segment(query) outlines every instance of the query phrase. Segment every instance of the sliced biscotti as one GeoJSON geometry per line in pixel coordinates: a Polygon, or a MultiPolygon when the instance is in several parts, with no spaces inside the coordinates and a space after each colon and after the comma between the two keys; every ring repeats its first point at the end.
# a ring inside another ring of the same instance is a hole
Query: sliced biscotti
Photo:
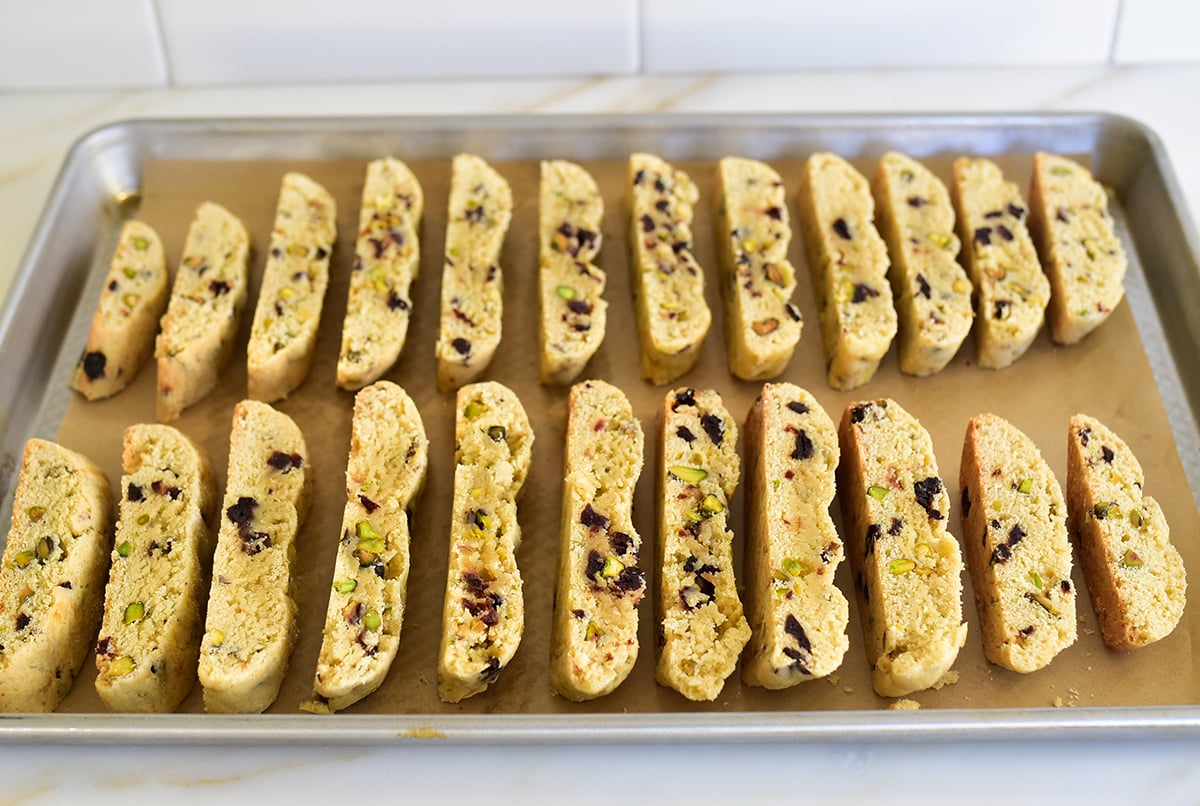
{"type": "Polygon", "coordinates": [[[116,395],[130,383],[153,352],[155,336],[167,302],[168,278],[163,247],[157,233],[146,223],[131,219],[123,225],[91,325],[87,343],[71,378],[71,386],[91,401],[116,395]]]}
{"type": "Polygon", "coordinates": [[[203,687],[206,711],[221,713],[256,713],[265,710],[277,697],[295,642],[297,630],[294,565],[297,533],[307,514],[312,499],[313,473],[303,434],[288,416],[259,401],[245,400],[235,407],[231,432],[227,480],[213,564],[211,586],[199,664],[199,679],[203,687]]]}
{"type": "Polygon", "coordinates": [[[764,162],[727,156],[718,163],[716,179],[717,195],[716,237],[725,309],[726,337],[731,372],[743,380],[762,380],[779,375],[788,364],[802,331],[802,316],[791,300],[796,285],[795,270],[786,257],[791,237],[783,184],[777,172],[764,162]]]}
{"type": "Polygon", "coordinates": [[[384,380],[363,388],[356,396],[346,477],[346,500],[323,636],[314,679],[314,700],[302,707],[315,713],[331,713],[348,707],[380,688],[396,656],[405,609],[410,560],[409,510],[423,489],[428,465],[428,441],[418,407],[401,387],[384,380]]]}
{"type": "Polygon", "coordinates": [[[525,628],[522,581],[515,554],[521,538],[516,502],[529,469],[534,436],[522,404],[510,389],[492,381],[460,387],[456,397],[456,459],[449,545],[449,560],[438,670],[438,691],[442,701],[454,703],[482,691],[495,681],[517,650],[525,628]]]}
{"type": "Polygon", "coordinates": [[[50,712],[62,702],[85,660],[101,616],[113,516],[110,487],[104,473],[87,458],[52,442],[31,438],[25,446],[13,504],[12,518],[0,569],[0,712],[50,712]]]}
{"type": "Polygon", "coordinates": [[[1105,190],[1082,165],[1061,156],[1039,152],[1035,155],[1031,185],[1029,228],[1051,287],[1050,304],[1048,310],[1051,337],[1058,344],[1075,344],[1104,322],[1123,298],[1127,258],[1114,229],[1105,190]]]}
{"type": "Polygon", "coordinates": [[[124,432],[120,511],[105,598],[104,613],[96,649],[96,692],[111,710],[133,712],[170,712],[175,710],[195,685],[206,592],[205,584],[214,545],[209,526],[216,514],[219,496],[213,471],[204,451],[174,427],[156,424],[141,424],[128,427],[124,432]]]}
{"type": "Polygon", "coordinates": [[[1078,536],[1081,565],[1103,639],[1109,647],[1120,652],[1138,648],[1167,637],[1180,621],[1186,601],[1186,572],[1180,554],[1170,542],[1169,527],[1155,498],[1143,495],[1143,469],[1127,443],[1096,419],[1079,413],[1071,418],[1068,437],[1068,510],[1071,531],[1078,536]]]}
{"type": "Polygon", "coordinates": [[[729,504],[739,480],[740,469],[736,446],[738,428],[715,391],[681,388],[667,393],[660,411],[656,509],[659,541],[659,581],[658,614],[661,621],[660,648],[655,679],[695,701],[714,700],[720,693],[751,634],[735,584],[732,543],[735,536],[729,527],[729,504]]]}
{"type": "Polygon", "coordinates": [[[956,210],[959,235],[965,245],[965,263],[976,295],[975,336],[978,363],[981,367],[999,369],[1009,366],[1025,353],[1042,326],[1051,291],[1049,283],[1043,273],[1025,221],[1028,212],[1017,185],[1005,179],[999,167],[987,159],[961,157],[954,162],[952,196],[956,210]]]}
{"type": "Polygon", "coordinates": [[[645,593],[646,576],[639,564],[641,540],[632,520],[633,493],[642,468],[644,439],[642,429],[623,391],[602,381],[592,380],[573,385],[568,401],[560,543],[550,673],[551,685],[559,695],[578,701],[596,698],[612,691],[626,679],[638,656],[638,606],[645,593]]]}
{"type": "Polygon", "coordinates": [[[879,229],[888,246],[891,264],[889,274],[899,320],[899,366],[903,373],[924,377],[939,372],[955,356],[972,325],[971,284],[956,258],[962,245],[955,233],[955,216],[947,188],[927,167],[903,154],[889,151],[880,159],[871,186],[877,205],[879,229]]]}
{"type": "Polygon", "coordinates": [[[216,385],[220,373],[228,363],[247,296],[250,237],[242,222],[219,204],[207,202],[200,205],[190,226],[168,304],[156,342],[157,378],[156,418],[161,422],[172,422],[189,406],[206,396],[216,385]]]}
{"type": "Polygon", "coordinates": [[[1071,579],[1071,550],[1066,531],[1066,506],[1058,482],[1033,442],[1012,424],[993,414],[980,414],[968,422],[960,469],[965,540],[986,658],[1012,671],[1027,673],[1045,667],[1060,652],[1075,642],[1077,636],[1075,594],[1071,579]]]}
{"type": "Polygon", "coordinates": [[[602,343],[606,332],[607,304],[602,295],[606,284],[606,274],[593,263],[600,248],[604,205],[595,181],[587,171],[574,163],[557,160],[541,162],[539,197],[539,285],[540,319],[539,335],[540,357],[539,369],[542,383],[565,385],[573,381],[602,343]]]}
{"type": "Polygon", "coordinates": [[[479,376],[489,365],[501,340],[503,276],[499,263],[503,242],[511,220],[513,205],[511,189],[506,180],[480,157],[461,153],[453,159],[449,196],[441,293],[440,324],[435,351],[437,362],[437,385],[442,390],[455,389],[479,376]]]}
{"type": "Polygon", "coordinates": [[[853,389],[870,381],[897,332],[897,317],[887,276],[888,263],[887,247],[874,226],[874,203],[867,180],[850,164],[832,153],[816,153],[807,160],[799,188],[797,202],[820,320],[830,386],[836,389],[853,389]]]}
{"type": "Polygon", "coordinates": [[[410,289],[419,272],[419,230],[423,212],[424,197],[420,182],[404,163],[392,157],[371,161],[367,167],[359,217],[359,224],[337,368],[337,383],[342,388],[356,390],[377,380],[396,362],[405,344],[412,308],[410,289]]]}
{"type": "Polygon", "coordinates": [[[302,173],[290,172],[283,177],[271,239],[248,345],[248,394],[250,398],[270,402],[286,397],[307,375],[311,366],[329,273],[329,261],[336,235],[336,203],[326,189],[302,173]]]}
{"type": "Polygon", "coordinates": [[[691,225],[694,207],[699,198],[698,189],[687,174],[654,155],[637,153],[630,156],[627,184],[627,208],[629,212],[630,271],[640,348],[640,364],[643,377],[655,384],[665,384],[689,371],[699,358],[703,343],[711,324],[711,313],[704,297],[704,273],[694,257],[691,225]]]}
{"type": "Polygon", "coordinates": [[[875,691],[882,696],[898,697],[933,686],[949,671],[966,639],[967,627],[962,618],[961,589],[962,560],[959,544],[947,529],[951,502],[939,473],[930,436],[913,416],[892,399],[851,403],[843,414],[839,428],[842,457],[838,473],[838,495],[843,510],[847,546],[862,596],[864,637],[875,691]]]}
{"type": "Polygon", "coordinates": [[[849,645],[847,634],[849,603],[834,583],[835,573],[845,554],[828,509],[835,494],[835,474],[840,455],[836,426],[811,393],[792,384],[765,384],[749,414],[746,427],[747,475],[746,568],[747,616],[754,635],[745,653],[741,677],[748,684],[780,689],[829,674],[840,666],[849,645]]]}

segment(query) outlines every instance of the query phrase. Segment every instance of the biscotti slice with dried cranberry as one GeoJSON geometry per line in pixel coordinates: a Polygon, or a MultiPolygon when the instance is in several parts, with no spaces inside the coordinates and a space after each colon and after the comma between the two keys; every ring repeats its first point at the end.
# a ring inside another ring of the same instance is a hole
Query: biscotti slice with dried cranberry
{"type": "Polygon", "coordinates": [[[190,226],[168,304],[156,342],[157,378],[156,416],[161,423],[178,419],[184,409],[211,393],[230,358],[247,295],[250,236],[242,222],[219,204],[208,202],[201,204],[190,226]]]}
{"type": "Polygon", "coordinates": [[[836,671],[848,648],[849,603],[834,583],[835,572],[845,555],[829,511],[835,492],[835,475],[840,455],[836,426],[810,392],[791,384],[765,384],[749,414],[746,427],[747,464],[746,573],[747,614],[753,635],[743,659],[742,676],[746,683],[780,690],[836,671]]]}
{"type": "Polygon", "coordinates": [[[123,390],[134,378],[153,352],[155,336],[167,302],[168,278],[163,247],[157,233],[146,223],[131,219],[123,225],[104,283],[83,353],[72,374],[71,386],[90,400],[107,398],[123,390]]]}
{"type": "Polygon", "coordinates": [[[501,250],[512,217],[513,203],[511,188],[504,178],[482,159],[471,154],[460,154],[453,158],[449,196],[441,293],[440,324],[435,351],[437,362],[437,385],[442,391],[455,389],[479,376],[491,362],[502,336],[503,277],[500,265],[501,250]]]}
{"type": "Polygon", "coordinates": [[[563,385],[573,382],[602,343],[606,332],[607,304],[602,295],[606,284],[606,273],[593,263],[601,246],[601,229],[604,207],[596,182],[585,169],[573,163],[557,160],[541,162],[539,198],[539,287],[540,317],[539,338],[541,383],[563,385]]]}
{"type": "Polygon", "coordinates": [[[1067,509],[1057,480],[1033,442],[1011,423],[994,415],[982,413],[968,422],[960,467],[960,487],[962,491],[964,537],[980,620],[984,650],[988,660],[1013,671],[1027,673],[1046,667],[1061,651],[1073,644],[1077,638],[1075,592],[1071,579],[1071,550],[1066,529],[1067,509]]]}
{"type": "Polygon", "coordinates": [[[962,560],[959,544],[947,529],[951,501],[940,476],[930,436],[919,421],[892,399],[851,403],[844,412],[838,431],[843,456],[838,471],[838,496],[842,506],[847,547],[862,597],[863,630],[874,690],[884,697],[899,697],[936,685],[950,669],[966,639],[967,627],[962,618],[961,587],[962,560]]]}
{"type": "Polygon", "coordinates": [[[640,565],[641,540],[632,520],[633,495],[643,464],[644,434],[625,394],[604,381],[592,380],[573,385],[568,401],[560,543],[550,671],[551,686],[558,694],[575,701],[594,699],[611,692],[627,678],[638,656],[638,606],[645,594],[646,576],[640,565]]]}
{"type": "Polygon", "coordinates": [[[888,246],[891,264],[889,272],[899,321],[899,366],[903,373],[924,377],[939,372],[955,355],[972,328],[971,283],[956,259],[961,245],[955,233],[955,218],[949,192],[941,180],[922,164],[899,152],[889,152],[880,159],[871,185],[877,205],[879,229],[888,246]]]}
{"type": "Polygon", "coordinates": [[[874,203],[867,180],[850,164],[832,153],[817,153],[807,160],[798,192],[797,202],[819,315],[827,366],[828,383],[837,390],[857,388],[871,380],[897,332],[897,317],[887,276],[888,262],[887,247],[874,226],[874,203]]]}
{"type": "Polygon", "coordinates": [[[1127,259],[1109,214],[1107,193],[1084,166],[1062,156],[1039,152],[1035,155],[1030,193],[1029,228],[1051,287],[1048,313],[1051,338],[1059,344],[1075,344],[1104,322],[1123,299],[1127,259]]]}
{"type": "Polygon", "coordinates": [[[47,712],[55,710],[68,693],[76,675],[86,659],[101,617],[114,511],[107,476],[86,457],[46,440],[32,439],[25,444],[13,505],[11,524],[0,568],[0,712],[47,712]]]}
{"type": "Polygon", "coordinates": [[[174,427],[157,424],[141,424],[128,427],[124,432],[120,511],[96,653],[96,691],[110,710],[126,712],[173,712],[195,685],[213,541],[209,526],[216,515],[219,496],[211,464],[203,450],[174,427]]]}
{"type": "Polygon", "coordinates": [[[515,554],[522,536],[515,503],[529,469],[534,436],[523,407],[511,389],[492,381],[460,387],[456,397],[456,459],[451,517],[448,570],[438,670],[438,692],[444,702],[454,703],[483,691],[496,680],[516,652],[524,631],[523,585],[515,554]]]}
{"type": "Polygon", "coordinates": [[[206,711],[217,713],[261,713],[277,698],[296,639],[297,619],[295,562],[297,533],[307,515],[312,498],[313,472],[303,434],[290,417],[259,401],[244,400],[235,407],[231,432],[227,479],[213,564],[212,578],[199,664],[199,680],[203,687],[206,711]]]}
{"type": "Polygon", "coordinates": [[[1079,413],[1070,420],[1068,440],[1068,508],[1070,529],[1078,538],[1081,564],[1104,643],[1115,651],[1129,651],[1168,637],[1178,624],[1186,603],[1186,571],[1178,550],[1171,544],[1168,524],[1156,499],[1143,494],[1144,471],[1129,445],[1097,419],[1079,413]]]}
{"type": "Polygon", "coordinates": [[[779,375],[786,368],[802,332],[802,316],[791,300],[796,285],[795,270],[787,257],[791,236],[783,184],[777,172],[764,162],[727,156],[718,163],[716,185],[718,194],[716,236],[725,310],[726,335],[731,373],[745,380],[762,380],[779,375]]]}
{"type": "Polygon", "coordinates": [[[419,230],[423,213],[423,190],[417,178],[404,163],[392,157],[371,161],[367,167],[359,217],[359,224],[337,368],[337,384],[344,389],[357,390],[377,380],[394,365],[404,347],[412,312],[411,287],[419,272],[419,230]]]}
{"type": "Polygon", "coordinates": [[[687,174],[653,154],[635,153],[630,157],[627,181],[627,207],[629,212],[630,270],[640,348],[641,375],[654,384],[665,384],[688,372],[698,360],[711,323],[711,312],[704,298],[705,275],[693,253],[694,246],[691,224],[699,195],[697,187],[687,174]]]}
{"type": "Polygon", "coordinates": [[[965,263],[976,295],[975,336],[978,365],[985,368],[1000,369],[1011,365],[1027,351],[1043,324],[1051,293],[1050,284],[1043,273],[1026,223],[1027,209],[1017,185],[1007,180],[997,165],[986,159],[961,157],[954,162],[952,192],[960,238],[965,245],[965,263]]]}
{"type": "Polygon", "coordinates": [[[336,235],[336,202],[324,187],[303,174],[290,172],[283,177],[272,234],[248,346],[248,396],[268,403],[284,398],[304,380],[311,367],[329,274],[329,261],[336,235]]]}
{"type": "Polygon", "coordinates": [[[356,393],[346,477],[346,499],[321,647],[314,679],[314,699],[301,707],[315,713],[330,713],[347,708],[377,690],[384,680],[396,656],[405,612],[410,561],[409,512],[424,486],[428,462],[428,441],[418,408],[402,387],[380,380],[356,393]]]}
{"type": "Polygon", "coordinates": [[[735,584],[729,505],[739,480],[740,469],[736,446],[738,428],[715,391],[680,388],[667,393],[660,411],[656,501],[658,529],[660,648],[655,679],[693,701],[713,701],[721,692],[751,634],[735,584]]]}

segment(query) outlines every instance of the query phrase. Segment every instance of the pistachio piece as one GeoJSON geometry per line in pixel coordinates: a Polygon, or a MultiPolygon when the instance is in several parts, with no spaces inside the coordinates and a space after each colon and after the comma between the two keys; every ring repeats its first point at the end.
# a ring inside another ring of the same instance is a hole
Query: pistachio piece
{"type": "Polygon", "coordinates": [[[1031,492],[1033,487],[1033,478],[1024,478],[1019,482],[1018,489],[1019,493],[1027,494],[1031,492]]]}
{"type": "Polygon", "coordinates": [[[464,406],[463,415],[467,420],[473,420],[483,413],[485,409],[483,405],[476,401],[469,401],[465,407],[464,406]]]}
{"type": "Polygon", "coordinates": [[[590,641],[595,640],[604,635],[604,631],[592,621],[589,621],[585,634],[585,639],[590,641]]]}
{"type": "Polygon", "coordinates": [[[23,569],[29,566],[34,559],[35,555],[32,550],[24,550],[16,554],[13,560],[13,566],[19,569],[23,569]]]}
{"type": "Polygon", "coordinates": [[[286,301],[294,298],[295,294],[294,289],[289,286],[286,286],[280,289],[279,294],[280,298],[286,301]]]}
{"type": "Polygon", "coordinates": [[[26,512],[27,516],[33,521],[40,521],[46,512],[46,508],[42,506],[35,506],[27,508],[26,512]]]}
{"type": "Polygon", "coordinates": [[[701,511],[706,513],[713,514],[721,513],[725,508],[719,498],[712,494],[709,494],[705,496],[700,505],[701,511]]]}
{"type": "Polygon", "coordinates": [[[1041,578],[1039,574],[1035,571],[1030,571],[1029,574],[1030,579],[1034,585],[1038,590],[1043,590],[1044,586],[1041,578]]]}
{"type": "Polygon", "coordinates": [[[42,536],[37,542],[35,546],[35,550],[37,558],[42,561],[48,559],[55,546],[54,539],[48,536],[42,536]]]}
{"type": "Polygon", "coordinates": [[[121,298],[122,302],[127,308],[132,308],[137,304],[140,299],[140,295],[132,293],[126,293],[121,298]]]}
{"type": "Polygon", "coordinates": [[[119,556],[124,557],[128,557],[131,551],[131,547],[130,543],[127,539],[117,546],[116,550],[119,556]]]}
{"type": "Polygon", "coordinates": [[[1059,610],[1054,606],[1047,596],[1040,592],[1031,593],[1027,592],[1024,596],[1028,599],[1035,602],[1052,615],[1057,616],[1061,615],[1059,610]]]}
{"type": "Polygon", "coordinates": [[[136,237],[133,241],[134,248],[140,251],[145,251],[148,247],[148,239],[141,237],[136,237]]]}
{"type": "Polygon", "coordinates": [[[679,480],[690,483],[697,483],[707,478],[708,472],[701,468],[696,468],[680,465],[673,465],[667,469],[669,474],[679,480]]]}
{"type": "Polygon", "coordinates": [[[1131,508],[1128,515],[1129,522],[1136,528],[1141,528],[1143,521],[1140,511],[1136,508],[1131,508]]]}
{"type": "Polygon", "coordinates": [[[757,242],[751,238],[747,238],[741,241],[741,247],[746,253],[753,252],[757,249],[757,242]]]}
{"type": "Polygon", "coordinates": [[[690,509],[685,514],[685,518],[692,523],[698,523],[704,520],[704,515],[697,509],[690,509]]]}
{"type": "Polygon", "coordinates": [[[950,246],[952,242],[952,238],[949,234],[943,233],[930,233],[929,237],[932,242],[940,248],[946,248],[950,246]]]}
{"type": "Polygon", "coordinates": [[[334,589],[341,594],[348,594],[353,592],[357,586],[357,582],[354,578],[335,582],[334,589]]]}
{"type": "Polygon", "coordinates": [[[131,673],[135,667],[135,662],[129,655],[124,655],[115,659],[111,664],[109,668],[109,674],[113,677],[122,677],[131,673]]]}
{"type": "Polygon", "coordinates": [[[913,560],[905,558],[893,560],[888,564],[888,570],[890,574],[897,575],[907,573],[916,568],[916,564],[913,560]]]}
{"type": "Polygon", "coordinates": [[[209,632],[209,644],[215,647],[223,645],[226,637],[223,630],[215,628],[209,632]]]}
{"type": "Polygon", "coordinates": [[[124,276],[128,279],[134,279],[137,275],[137,271],[131,267],[127,267],[123,269],[124,276]]]}
{"type": "Polygon", "coordinates": [[[141,526],[145,526],[149,522],[150,518],[149,514],[143,514],[138,517],[136,523],[141,526]]]}
{"type": "Polygon", "coordinates": [[[613,578],[618,576],[625,567],[621,561],[613,555],[610,555],[605,558],[603,566],[601,571],[601,575],[606,578],[613,578]]]}
{"type": "Polygon", "coordinates": [[[1122,557],[1121,564],[1126,567],[1141,567],[1145,564],[1138,554],[1133,549],[1127,549],[1122,557]]]}
{"type": "Polygon", "coordinates": [[[302,257],[307,256],[308,252],[307,247],[301,244],[292,244],[287,247],[288,254],[298,257],[302,257]]]}
{"type": "Polygon", "coordinates": [[[1093,515],[1098,520],[1102,520],[1108,517],[1120,517],[1120,508],[1113,502],[1099,502],[1093,508],[1093,515]]]}
{"type": "Polygon", "coordinates": [[[127,605],[124,611],[123,620],[123,624],[130,624],[140,620],[145,616],[145,606],[143,602],[139,601],[135,601],[127,605]]]}
{"type": "Polygon", "coordinates": [[[363,626],[371,632],[377,632],[380,628],[382,623],[382,619],[379,613],[374,610],[368,610],[363,616],[363,626]]]}
{"type": "Polygon", "coordinates": [[[876,485],[872,485],[868,488],[867,492],[870,497],[878,501],[883,501],[888,495],[888,489],[884,487],[876,485]]]}
{"type": "Polygon", "coordinates": [[[1061,177],[1068,176],[1072,173],[1071,169],[1065,166],[1058,165],[1051,167],[1050,172],[1052,175],[1061,177]]]}
{"type": "Polygon", "coordinates": [[[556,292],[557,296],[565,300],[573,300],[576,296],[576,292],[574,288],[568,285],[557,285],[556,292]]]}
{"type": "Polygon", "coordinates": [[[787,557],[782,562],[782,568],[787,574],[794,577],[803,576],[812,571],[808,564],[795,558],[787,557]]]}
{"type": "Polygon", "coordinates": [[[357,537],[361,540],[379,539],[381,536],[372,526],[370,522],[366,520],[361,520],[355,523],[355,532],[357,537]]]}

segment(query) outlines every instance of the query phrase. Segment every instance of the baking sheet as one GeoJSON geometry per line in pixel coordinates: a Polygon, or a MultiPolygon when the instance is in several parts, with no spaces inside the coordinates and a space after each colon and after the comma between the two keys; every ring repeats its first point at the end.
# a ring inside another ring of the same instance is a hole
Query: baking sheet
{"type": "MultiPolygon", "coordinates": [[[[510,385],[523,401],[535,426],[534,460],[519,514],[525,536],[518,557],[525,580],[526,634],[516,657],[488,692],[452,706],[437,699],[435,674],[446,557],[453,460],[453,396],[435,391],[433,360],[449,160],[409,160],[427,195],[420,277],[413,290],[414,312],[406,351],[388,377],[408,389],[421,411],[431,443],[430,479],[413,521],[413,569],[399,655],[383,688],[344,714],[417,715],[434,725],[452,715],[602,715],[749,714],[805,712],[875,711],[880,723],[914,719],[911,715],[881,711],[891,702],[872,693],[848,562],[835,578],[851,600],[850,650],[837,676],[776,693],[745,687],[735,673],[714,704],[694,704],[653,681],[655,632],[649,600],[642,604],[641,655],[629,680],[611,696],[587,704],[570,703],[550,693],[548,665],[567,389],[538,385],[536,350],[536,161],[491,159],[515,190],[516,208],[504,252],[505,337],[486,377],[510,385]]],[[[873,381],[853,392],[836,392],[827,385],[816,313],[798,234],[789,252],[801,278],[795,299],[807,323],[795,356],[782,378],[808,388],[836,420],[850,401],[889,396],[915,414],[931,433],[942,474],[956,503],[958,462],[966,420],[988,410],[1010,419],[1032,437],[1064,484],[1067,419],[1083,410],[1114,428],[1136,451],[1146,470],[1146,490],[1160,500],[1188,569],[1200,568],[1195,540],[1199,517],[1129,304],[1122,304],[1106,325],[1075,348],[1055,347],[1044,332],[1017,365],[999,372],[975,368],[971,341],[943,373],[923,380],[900,375],[893,348],[873,381]]],[[[339,528],[353,395],[333,385],[365,160],[148,160],[144,163],[139,214],[160,232],[173,268],[194,209],[203,200],[219,201],[241,217],[255,236],[250,300],[256,296],[280,179],[287,170],[304,171],[328,188],[339,204],[339,233],[313,370],[306,382],[280,405],[304,430],[317,474],[316,501],[299,539],[301,633],[284,687],[271,712],[292,715],[310,694],[339,528]]],[[[1192,654],[1200,621],[1191,605],[1172,637],[1126,656],[1106,650],[1078,571],[1080,639],[1043,671],[1023,676],[989,665],[983,658],[969,575],[964,574],[964,616],[970,625],[967,644],[955,665],[961,679],[944,689],[911,695],[926,709],[1042,709],[1049,725],[1055,703],[1084,706],[1195,705],[1200,699],[1192,654]]],[[[580,159],[597,179],[607,207],[599,265],[608,272],[609,326],[605,343],[582,377],[602,377],[625,389],[649,436],[656,427],[655,412],[668,387],[654,387],[638,378],[621,197],[625,161],[580,159]]],[[[743,420],[758,389],[728,373],[716,276],[711,189],[715,160],[690,161],[684,144],[662,153],[692,174],[702,193],[694,225],[697,258],[709,273],[707,296],[715,320],[699,364],[677,384],[716,387],[737,420],[743,420]]],[[[94,404],[72,397],[58,437],[101,463],[115,484],[120,475],[120,433],[128,423],[153,420],[154,377],[151,367],[121,396],[94,404]]],[[[223,484],[231,409],[245,395],[245,359],[234,361],[217,392],[185,413],[177,426],[207,447],[223,484]]],[[[653,439],[648,438],[645,470],[635,498],[635,523],[643,535],[647,566],[653,553],[653,439]]],[[[89,662],[60,711],[65,715],[103,713],[89,662]]],[[[783,176],[791,205],[804,158],[803,153],[770,161],[783,176]]],[[[1010,154],[996,160],[1025,188],[1031,163],[1029,154],[1010,154]]],[[[946,180],[954,153],[949,152],[924,160],[946,180]]],[[[203,711],[198,688],[180,709],[187,714],[203,711]]],[[[90,308],[100,283],[95,271],[81,307],[90,308]]],[[[243,317],[239,352],[242,357],[253,309],[243,317]]],[[[733,499],[735,529],[742,525],[742,495],[733,499]]],[[[955,505],[949,529],[961,538],[961,522],[955,505]]],[[[852,161],[869,176],[874,159],[852,161]]]]}

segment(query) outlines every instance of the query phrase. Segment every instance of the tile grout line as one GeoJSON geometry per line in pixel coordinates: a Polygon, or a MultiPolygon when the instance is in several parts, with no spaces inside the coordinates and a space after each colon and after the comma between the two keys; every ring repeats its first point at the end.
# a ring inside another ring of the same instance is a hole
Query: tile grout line
{"type": "Polygon", "coordinates": [[[1117,49],[1120,38],[1121,26],[1125,9],[1126,0],[1118,0],[1110,43],[1108,61],[1110,66],[1117,66],[1117,49]]]}
{"type": "Polygon", "coordinates": [[[165,86],[170,87],[174,86],[174,73],[168,53],[167,44],[160,5],[160,0],[148,0],[151,10],[158,47],[158,55],[163,68],[165,79],[165,86]]]}
{"type": "Polygon", "coordinates": [[[634,32],[635,40],[635,55],[636,61],[634,75],[645,76],[645,4],[648,0],[635,0],[636,6],[635,28],[634,32]]]}

